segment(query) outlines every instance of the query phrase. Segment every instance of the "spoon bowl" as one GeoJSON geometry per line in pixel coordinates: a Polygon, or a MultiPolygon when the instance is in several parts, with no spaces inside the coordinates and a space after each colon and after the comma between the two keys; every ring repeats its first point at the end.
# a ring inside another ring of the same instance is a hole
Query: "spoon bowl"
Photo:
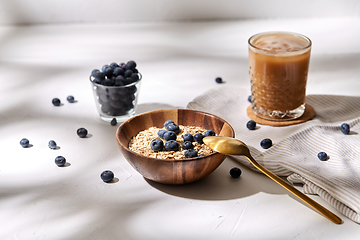
{"type": "Polygon", "coordinates": [[[241,155],[246,157],[250,162],[250,163],[267,176],[292,193],[299,198],[316,210],[325,217],[331,221],[337,224],[341,224],[342,222],[341,218],[340,218],[321,205],[316,202],[279,177],[261,165],[251,156],[250,151],[246,144],[239,140],[234,138],[227,137],[213,136],[203,138],[203,142],[208,146],[214,150],[220,153],[227,155],[241,155]]]}

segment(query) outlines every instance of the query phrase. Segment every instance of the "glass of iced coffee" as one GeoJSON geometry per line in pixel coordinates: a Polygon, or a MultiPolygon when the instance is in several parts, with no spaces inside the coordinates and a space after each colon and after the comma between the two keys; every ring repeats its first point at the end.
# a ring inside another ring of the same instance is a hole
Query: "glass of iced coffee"
{"type": "Polygon", "coordinates": [[[311,48],[311,40],[307,37],[297,33],[281,32],[267,32],[254,35],[248,40],[249,50],[249,60],[251,84],[251,97],[252,111],[259,117],[269,120],[279,121],[296,119],[302,116],[305,111],[306,86],[307,82],[311,48]]]}

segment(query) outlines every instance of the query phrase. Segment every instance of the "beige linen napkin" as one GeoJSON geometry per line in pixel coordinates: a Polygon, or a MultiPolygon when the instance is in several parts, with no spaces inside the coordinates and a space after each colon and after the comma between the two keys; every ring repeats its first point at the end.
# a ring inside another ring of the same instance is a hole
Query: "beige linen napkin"
{"type": "MultiPolygon", "coordinates": [[[[290,183],[303,183],[303,193],[317,194],[351,220],[360,224],[360,97],[355,97],[331,95],[311,95],[307,96],[306,102],[315,108],[316,114],[315,118],[307,122],[301,124],[283,127],[273,127],[259,124],[255,130],[247,130],[246,123],[250,120],[246,113],[246,109],[250,104],[247,99],[250,93],[248,89],[220,86],[196,98],[188,104],[187,108],[208,112],[218,116],[229,122],[234,128],[237,138],[246,143],[250,149],[252,156],[261,164],[277,175],[286,177],[290,183]],[[274,146],[265,150],[260,147],[260,141],[265,138],[271,138],[274,146]],[[340,127],[343,122],[349,123],[351,131],[349,135],[342,134],[340,127]],[[318,159],[317,154],[322,151],[326,152],[329,158],[326,162],[318,159]]],[[[245,157],[238,156],[231,156],[250,168],[254,169],[245,157]]]]}

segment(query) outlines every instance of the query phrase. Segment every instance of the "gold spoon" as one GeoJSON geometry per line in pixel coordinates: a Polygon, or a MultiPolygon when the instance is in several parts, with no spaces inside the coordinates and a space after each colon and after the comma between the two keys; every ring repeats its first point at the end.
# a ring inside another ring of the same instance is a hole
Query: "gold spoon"
{"type": "Polygon", "coordinates": [[[279,177],[264,167],[254,160],[250,153],[249,149],[246,144],[239,140],[234,138],[227,137],[213,136],[203,138],[203,142],[208,146],[214,150],[220,153],[227,155],[242,155],[246,157],[250,162],[253,165],[259,170],[273,180],[312,207],[324,216],[333,222],[337,224],[341,224],[342,220],[337,216],[324,207],[313,200],[279,177]]]}

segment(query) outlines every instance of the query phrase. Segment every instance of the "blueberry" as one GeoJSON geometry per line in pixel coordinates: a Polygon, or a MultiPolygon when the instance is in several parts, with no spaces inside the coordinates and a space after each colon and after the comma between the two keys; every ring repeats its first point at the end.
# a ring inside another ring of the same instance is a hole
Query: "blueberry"
{"type": "Polygon", "coordinates": [[[70,103],[74,103],[75,101],[74,97],[71,95],[70,94],[67,98],[67,101],[70,103]]]}
{"type": "Polygon", "coordinates": [[[164,145],[163,141],[161,139],[157,138],[157,139],[152,140],[150,144],[151,149],[154,151],[161,151],[163,149],[164,145]]]}
{"type": "Polygon", "coordinates": [[[194,146],[193,146],[192,142],[189,141],[185,141],[182,146],[183,149],[193,149],[194,146]]]}
{"type": "Polygon", "coordinates": [[[106,170],[102,172],[100,176],[103,181],[107,183],[111,182],[114,178],[114,174],[113,172],[109,170],[106,170]]]}
{"type": "Polygon", "coordinates": [[[99,72],[101,71],[97,69],[94,69],[93,71],[92,69],[91,76],[95,77],[95,75],[99,72]]]}
{"type": "Polygon", "coordinates": [[[163,136],[163,139],[167,141],[172,140],[176,140],[177,137],[175,132],[171,131],[166,131],[163,136]]]}
{"type": "Polygon", "coordinates": [[[239,178],[242,172],[241,169],[240,169],[236,167],[232,167],[234,168],[230,169],[230,173],[231,177],[235,178],[239,178]]]}
{"type": "Polygon", "coordinates": [[[178,125],[174,123],[171,123],[166,125],[166,129],[169,131],[172,131],[176,133],[177,135],[180,131],[180,129],[178,125]]]}
{"type": "Polygon", "coordinates": [[[66,162],[66,159],[62,156],[57,156],[55,159],[55,164],[60,167],[64,166],[66,162]]]}
{"type": "Polygon", "coordinates": [[[57,145],[55,141],[54,140],[50,140],[48,144],[48,147],[51,149],[56,149],[57,145]]]}
{"type": "Polygon", "coordinates": [[[131,60],[126,63],[128,64],[126,64],[129,69],[135,69],[137,65],[135,61],[131,60]]]}
{"type": "Polygon", "coordinates": [[[103,66],[101,70],[103,72],[104,72],[106,68],[111,67],[107,64],[103,66]]]}
{"type": "Polygon", "coordinates": [[[216,83],[222,83],[223,81],[221,77],[218,77],[215,79],[216,83]]]}
{"type": "Polygon", "coordinates": [[[160,138],[164,138],[164,135],[167,131],[163,129],[161,129],[158,131],[158,135],[160,138]]]}
{"type": "Polygon", "coordinates": [[[183,136],[183,140],[186,141],[188,141],[193,142],[194,140],[193,135],[189,133],[185,133],[183,136]]]}
{"type": "Polygon", "coordinates": [[[61,104],[61,102],[59,98],[53,98],[52,100],[52,104],[55,106],[60,106],[61,104]]]}
{"type": "Polygon", "coordinates": [[[271,147],[272,145],[272,140],[268,138],[263,139],[260,143],[260,146],[265,149],[267,149],[271,147]]]}
{"type": "Polygon", "coordinates": [[[125,85],[127,85],[132,83],[135,81],[130,77],[126,77],[125,80],[125,85]]]}
{"type": "Polygon", "coordinates": [[[202,154],[199,154],[198,157],[204,157],[206,155],[202,154]]]}
{"type": "Polygon", "coordinates": [[[105,79],[105,74],[103,72],[97,71],[99,72],[95,72],[93,77],[95,78],[95,82],[97,83],[101,83],[101,81],[105,79]]]}
{"type": "Polygon", "coordinates": [[[126,68],[127,70],[126,65],[126,64],[122,62],[122,63],[119,64],[119,68],[120,67],[125,70],[126,68]]]}
{"type": "Polygon", "coordinates": [[[83,128],[79,128],[78,130],[77,128],[77,135],[81,138],[85,138],[86,137],[88,133],[87,129],[83,128]]]}
{"type": "Polygon", "coordinates": [[[139,79],[139,75],[136,73],[134,73],[130,76],[134,82],[138,81],[139,79]]]}
{"type": "Polygon", "coordinates": [[[114,86],[115,84],[115,79],[106,79],[102,81],[101,84],[105,86],[114,86]]]}
{"type": "Polygon", "coordinates": [[[194,136],[194,140],[199,143],[202,144],[203,142],[204,135],[200,133],[196,133],[194,136]]]}
{"type": "Polygon", "coordinates": [[[165,149],[168,151],[177,151],[179,150],[179,146],[178,142],[177,142],[174,140],[170,140],[166,142],[165,145],[165,149]]]}
{"type": "Polygon", "coordinates": [[[247,101],[251,103],[251,95],[249,95],[247,100],[249,100],[247,101]]]}
{"type": "Polygon", "coordinates": [[[27,148],[29,145],[29,140],[25,138],[24,138],[20,140],[20,144],[23,148],[27,148]]]}
{"type": "Polygon", "coordinates": [[[125,79],[122,75],[118,75],[115,79],[114,82],[115,80],[115,86],[125,86],[126,84],[125,79]]]}
{"type": "Polygon", "coordinates": [[[341,127],[341,132],[344,134],[348,135],[350,132],[350,128],[349,124],[345,123],[343,123],[342,125],[341,123],[340,129],[341,127]]]}
{"type": "Polygon", "coordinates": [[[207,130],[204,134],[205,137],[210,136],[215,136],[216,135],[214,131],[212,130],[207,130]]]}
{"type": "Polygon", "coordinates": [[[196,151],[193,149],[190,149],[186,150],[184,154],[185,158],[190,158],[197,157],[198,155],[197,151],[196,151]]]}
{"type": "Polygon", "coordinates": [[[246,125],[246,127],[250,130],[254,130],[256,127],[256,122],[252,120],[249,120],[246,125]]]}
{"type": "Polygon", "coordinates": [[[326,161],[328,158],[327,154],[324,152],[319,152],[317,156],[318,156],[318,158],[322,161],[326,161]]]}
{"type": "Polygon", "coordinates": [[[165,129],[167,125],[171,123],[175,123],[174,122],[173,120],[168,120],[166,121],[165,121],[164,125],[165,129]]]}
{"type": "Polygon", "coordinates": [[[103,72],[105,76],[108,76],[106,77],[111,78],[113,74],[113,69],[110,67],[106,67],[108,68],[105,68],[103,72]]]}
{"type": "Polygon", "coordinates": [[[114,68],[118,67],[120,66],[116,63],[114,62],[110,64],[110,66],[112,69],[116,69],[114,68]]]}
{"type": "Polygon", "coordinates": [[[113,73],[115,76],[124,75],[124,70],[120,67],[116,67],[113,72],[113,73]]]}
{"type": "Polygon", "coordinates": [[[126,70],[124,74],[124,76],[125,78],[130,77],[132,77],[130,76],[134,73],[133,72],[132,70],[126,70]]]}
{"type": "Polygon", "coordinates": [[[110,123],[112,126],[113,126],[117,125],[117,121],[116,118],[113,118],[110,123]]]}

